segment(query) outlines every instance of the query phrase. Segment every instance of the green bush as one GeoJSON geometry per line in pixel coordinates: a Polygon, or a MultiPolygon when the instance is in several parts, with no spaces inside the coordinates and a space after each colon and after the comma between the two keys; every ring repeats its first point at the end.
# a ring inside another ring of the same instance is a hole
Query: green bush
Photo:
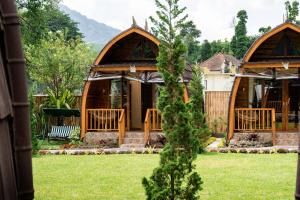
{"type": "Polygon", "coordinates": [[[80,142],[80,128],[76,128],[70,132],[70,144],[79,144],[80,142]]]}

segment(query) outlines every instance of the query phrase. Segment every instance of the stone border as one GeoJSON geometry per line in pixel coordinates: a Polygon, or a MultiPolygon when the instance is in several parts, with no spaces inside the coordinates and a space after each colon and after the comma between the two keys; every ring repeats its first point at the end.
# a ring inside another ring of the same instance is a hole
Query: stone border
{"type": "Polygon", "coordinates": [[[241,153],[258,154],[270,154],[279,153],[283,154],[288,153],[298,153],[298,147],[262,147],[260,148],[210,148],[206,150],[209,152],[228,153],[241,153]]]}
{"type": "Polygon", "coordinates": [[[92,149],[71,149],[51,150],[39,150],[38,153],[40,155],[99,155],[118,154],[158,154],[161,150],[162,149],[146,148],[115,148],[103,149],[96,148],[92,149]]]}
{"type": "MultiPolygon", "coordinates": [[[[39,150],[38,153],[40,155],[99,155],[120,154],[158,154],[163,149],[145,148],[108,148],[106,149],[94,148],[92,149],[72,149],[50,150],[39,150]]],[[[283,154],[290,153],[298,153],[298,148],[296,147],[263,147],[259,148],[208,148],[206,152],[228,153],[261,154],[270,154],[279,153],[283,154]]]]}

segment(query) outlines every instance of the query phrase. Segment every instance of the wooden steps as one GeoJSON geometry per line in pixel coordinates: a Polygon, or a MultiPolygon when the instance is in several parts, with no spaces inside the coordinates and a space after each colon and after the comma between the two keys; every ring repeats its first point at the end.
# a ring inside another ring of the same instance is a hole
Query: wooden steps
{"type": "Polygon", "coordinates": [[[140,131],[129,131],[125,133],[124,144],[120,145],[120,148],[143,148],[145,146],[144,141],[144,132],[140,131]]]}

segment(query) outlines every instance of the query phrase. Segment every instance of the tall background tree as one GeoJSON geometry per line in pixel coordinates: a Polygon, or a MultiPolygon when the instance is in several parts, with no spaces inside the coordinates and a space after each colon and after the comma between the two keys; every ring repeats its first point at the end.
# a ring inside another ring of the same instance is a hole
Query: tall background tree
{"type": "Polygon", "coordinates": [[[193,69],[192,78],[189,84],[190,103],[189,101],[190,114],[191,112],[192,114],[192,121],[194,128],[195,134],[197,137],[199,141],[199,153],[201,153],[205,151],[205,145],[207,141],[210,137],[211,136],[211,132],[209,130],[208,126],[205,122],[204,107],[204,99],[203,101],[204,88],[202,84],[202,73],[199,67],[197,65],[193,67],[193,69]]]}
{"type": "Polygon", "coordinates": [[[42,90],[46,89],[47,87],[51,89],[57,98],[66,90],[69,90],[73,92],[80,89],[83,83],[83,81],[89,69],[87,64],[92,62],[93,57],[91,49],[79,39],[73,39],[66,41],[67,35],[63,32],[58,32],[54,33],[50,32],[45,38],[41,39],[40,43],[38,47],[34,45],[28,45],[26,56],[27,56],[29,68],[28,69],[31,80],[40,84],[42,90]]]}
{"type": "Polygon", "coordinates": [[[299,2],[296,0],[295,0],[291,2],[290,1],[286,1],[285,4],[286,14],[285,18],[286,16],[286,21],[289,21],[297,24],[300,25],[300,21],[296,19],[299,15],[299,2]]]}
{"type": "Polygon", "coordinates": [[[232,51],[234,56],[240,59],[241,59],[247,50],[250,45],[249,44],[249,39],[247,36],[247,30],[246,26],[248,17],[247,12],[244,10],[240,10],[237,14],[238,22],[236,26],[235,27],[235,33],[231,41],[231,49],[232,51]]]}
{"type": "Polygon", "coordinates": [[[27,71],[30,85],[36,85],[34,93],[46,93],[46,88],[49,87],[57,97],[65,91],[62,90],[69,89],[72,93],[76,90],[80,90],[87,68],[92,63],[92,57],[97,54],[86,44],[82,40],[83,36],[77,26],[77,22],[75,22],[66,14],[59,10],[59,6],[60,0],[18,0],[17,3],[21,20],[21,28],[23,44],[27,63],[27,71]],[[60,74],[55,74],[55,71],[62,73],[60,74]]]}
{"type": "Polygon", "coordinates": [[[187,61],[188,63],[193,64],[197,62],[200,58],[200,43],[198,39],[200,38],[201,33],[200,29],[199,31],[193,21],[189,21],[185,23],[180,31],[180,35],[183,39],[184,44],[187,46],[187,57],[186,55],[187,61]]]}
{"type": "Polygon", "coordinates": [[[168,199],[172,200],[177,199],[197,199],[197,193],[201,187],[201,179],[199,175],[193,171],[195,167],[193,163],[197,156],[198,146],[199,142],[196,137],[191,120],[191,115],[189,111],[188,106],[183,100],[183,86],[180,82],[185,65],[186,48],[183,42],[183,38],[179,35],[186,21],[188,15],[184,15],[185,8],[180,8],[178,4],[179,0],[168,0],[162,1],[156,0],[155,2],[158,9],[156,12],[158,19],[151,17],[151,20],[154,25],[154,29],[160,40],[158,60],[157,66],[164,80],[164,85],[160,89],[160,94],[158,102],[158,108],[162,114],[163,122],[163,131],[168,141],[160,155],[160,165],[154,171],[149,179],[143,178],[143,184],[146,191],[147,199],[163,200],[168,199]]]}

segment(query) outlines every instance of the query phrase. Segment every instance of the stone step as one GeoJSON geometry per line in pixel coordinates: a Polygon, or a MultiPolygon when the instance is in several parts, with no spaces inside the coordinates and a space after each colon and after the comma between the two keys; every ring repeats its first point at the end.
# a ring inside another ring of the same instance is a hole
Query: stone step
{"type": "Polygon", "coordinates": [[[124,138],[124,144],[144,144],[144,138],[124,138]]]}
{"type": "Polygon", "coordinates": [[[120,148],[124,148],[122,149],[127,148],[135,149],[138,148],[143,148],[146,146],[143,144],[136,144],[132,143],[130,144],[124,144],[120,145],[120,148]]]}
{"type": "Polygon", "coordinates": [[[275,145],[280,146],[298,146],[298,140],[290,139],[276,139],[275,144],[275,145]]]}
{"type": "Polygon", "coordinates": [[[136,131],[130,132],[131,131],[125,133],[125,138],[144,138],[144,132],[140,131],[136,131]]]}

